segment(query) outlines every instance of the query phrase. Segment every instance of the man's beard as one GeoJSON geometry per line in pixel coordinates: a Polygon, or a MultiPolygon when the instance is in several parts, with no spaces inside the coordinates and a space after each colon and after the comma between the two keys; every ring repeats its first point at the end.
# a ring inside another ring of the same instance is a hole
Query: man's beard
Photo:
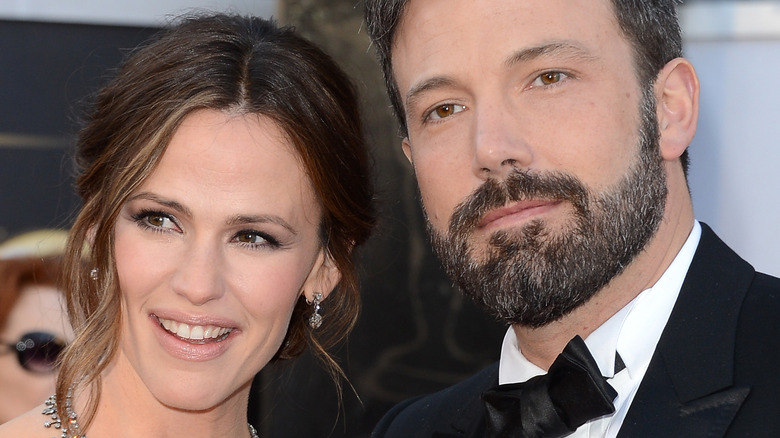
{"type": "Polygon", "coordinates": [[[454,210],[446,236],[434,230],[428,219],[428,229],[434,250],[442,262],[446,271],[467,296],[504,322],[532,327],[541,327],[559,319],[586,302],[624,270],[643,249],[657,230],[663,216],[667,191],[665,175],[659,149],[659,138],[652,86],[644,94],[640,108],[639,153],[625,176],[614,186],[600,193],[594,193],[575,177],[564,172],[539,172],[516,170],[504,181],[488,180],[454,210]],[[509,203],[528,200],[562,201],[573,206],[574,218],[557,231],[549,230],[543,219],[534,219],[518,230],[502,230],[494,232],[487,243],[470,242],[473,233],[484,214],[509,203]]]}

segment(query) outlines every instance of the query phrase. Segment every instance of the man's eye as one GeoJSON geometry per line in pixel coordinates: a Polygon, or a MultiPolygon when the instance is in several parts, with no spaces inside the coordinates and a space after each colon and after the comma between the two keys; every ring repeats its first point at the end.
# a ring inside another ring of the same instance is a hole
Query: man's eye
{"type": "Polygon", "coordinates": [[[538,76],[532,84],[533,87],[542,86],[542,87],[556,84],[568,77],[566,74],[558,71],[549,71],[545,72],[538,76]]]}
{"type": "Polygon", "coordinates": [[[430,119],[437,120],[443,119],[466,109],[465,105],[451,104],[444,104],[438,106],[431,111],[428,116],[430,119]]]}

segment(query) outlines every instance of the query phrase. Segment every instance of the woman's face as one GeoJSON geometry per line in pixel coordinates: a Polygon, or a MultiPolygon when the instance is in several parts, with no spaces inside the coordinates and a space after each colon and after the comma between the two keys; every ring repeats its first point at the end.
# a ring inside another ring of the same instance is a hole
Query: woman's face
{"type": "MultiPolygon", "coordinates": [[[[49,333],[62,340],[72,339],[72,332],[66,318],[62,293],[56,287],[28,285],[23,290],[9,315],[5,326],[0,335],[0,340],[5,344],[15,344],[23,335],[33,332],[42,332],[49,333]]],[[[6,353],[7,347],[2,347],[4,352],[0,357],[0,423],[5,422],[39,405],[54,392],[56,374],[35,372],[24,369],[19,363],[15,348],[6,353]]]]}
{"type": "Polygon", "coordinates": [[[286,333],[294,306],[303,293],[310,299],[315,291],[328,295],[340,277],[325,253],[319,240],[320,209],[311,186],[288,139],[272,120],[256,115],[239,115],[203,109],[187,116],[174,135],[158,166],[125,203],[115,227],[115,255],[122,300],[122,328],[119,354],[108,371],[166,406],[189,410],[205,410],[247,396],[252,377],[267,364],[280,347],[286,333]]]}

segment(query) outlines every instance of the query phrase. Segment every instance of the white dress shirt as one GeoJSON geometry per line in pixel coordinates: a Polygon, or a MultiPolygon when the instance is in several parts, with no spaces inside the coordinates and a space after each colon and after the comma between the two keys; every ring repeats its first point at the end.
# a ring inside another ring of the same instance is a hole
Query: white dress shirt
{"type": "MultiPolygon", "coordinates": [[[[695,220],[692,231],[682,248],[665,272],[653,286],[643,291],[634,299],[588,336],[585,341],[603,376],[609,377],[608,381],[619,394],[614,402],[616,413],[587,422],[571,434],[569,438],[612,438],[616,437],[642,379],[647,369],[659,339],[673,308],[701,236],[701,225],[695,220]],[[614,369],[616,351],[620,356],[627,368],[615,374],[614,369]]],[[[510,326],[504,338],[499,365],[499,384],[522,382],[546,372],[526,359],[518,347],[515,334],[510,326]]]]}

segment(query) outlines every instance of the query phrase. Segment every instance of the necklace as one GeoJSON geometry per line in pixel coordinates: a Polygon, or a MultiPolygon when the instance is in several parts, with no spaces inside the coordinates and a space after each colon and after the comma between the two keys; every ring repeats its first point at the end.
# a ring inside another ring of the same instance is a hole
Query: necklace
{"type": "MultiPolygon", "coordinates": [[[[77,415],[72,408],[72,392],[69,390],[66,396],[65,405],[65,421],[58,415],[56,401],[54,394],[45,401],[46,406],[42,412],[43,415],[49,415],[52,421],[45,421],[43,425],[47,428],[61,429],[62,431],[60,438],[88,438],[81,434],[79,425],[77,419],[77,415]]],[[[260,438],[255,429],[251,424],[247,424],[252,438],[260,438]]]]}

